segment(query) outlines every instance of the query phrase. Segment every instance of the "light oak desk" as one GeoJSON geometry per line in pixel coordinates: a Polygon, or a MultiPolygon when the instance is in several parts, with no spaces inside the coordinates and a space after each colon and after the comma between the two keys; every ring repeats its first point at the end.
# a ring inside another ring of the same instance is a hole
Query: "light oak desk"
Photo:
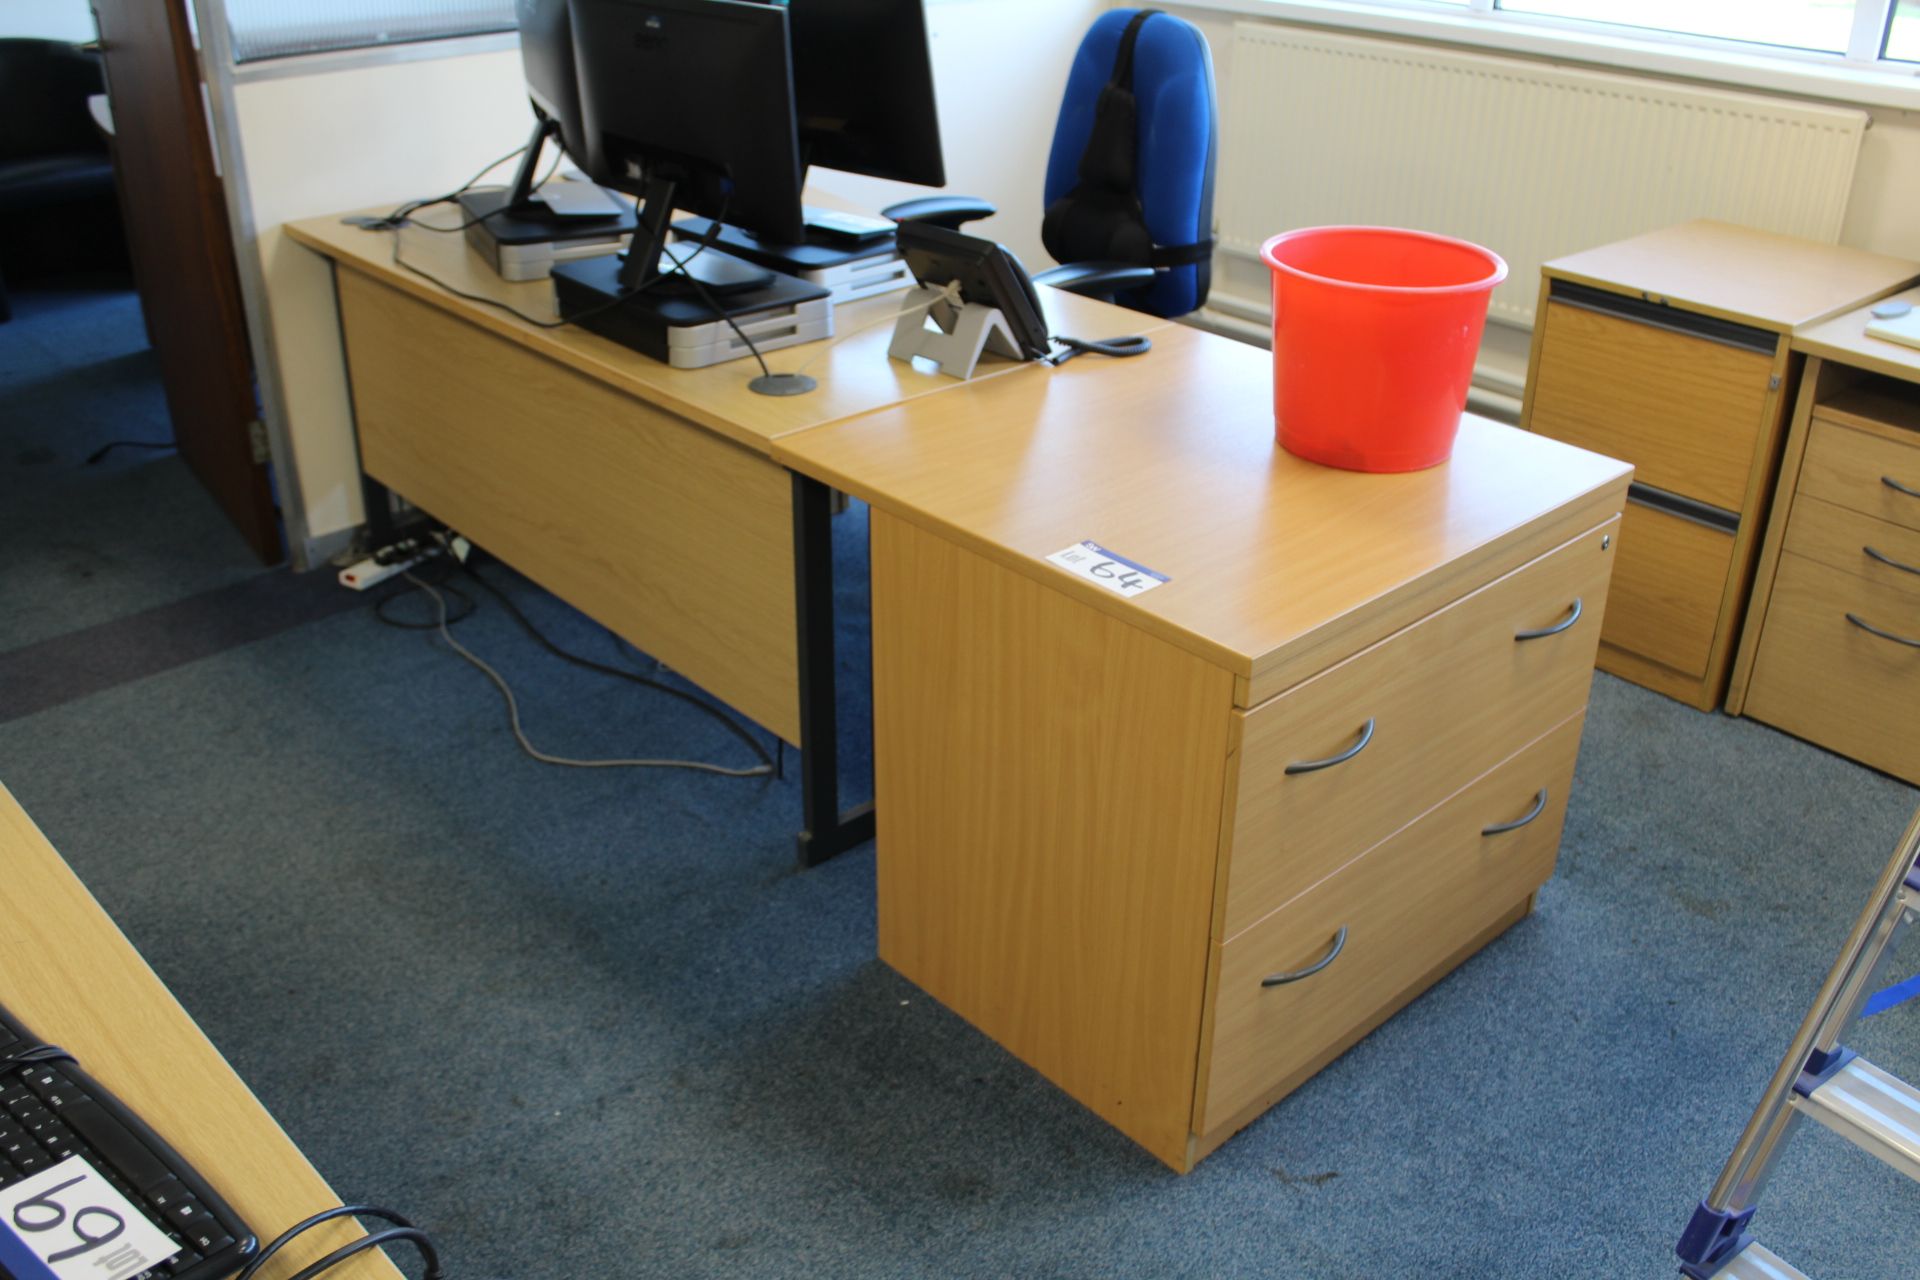
{"type": "Polygon", "coordinates": [[[1273,445],[1268,353],[1178,326],[1139,359],[1039,367],[774,441],[774,458],[871,503],[880,956],[1174,1168],[1184,1170],[1526,912],[1555,859],[1631,467],[1560,442],[1468,417],[1450,464],[1408,475],[1361,475],[1304,463],[1273,445]],[[1045,560],[1086,539],[1170,579],[1129,600],[1045,560]]]}
{"type": "MultiPolygon", "coordinates": [[[[207,1178],[265,1243],[299,1220],[341,1203],[70,871],[6,789],[0,788],[0,998],[34,1033],[73,1052],[83,1066],[139,1114],[207,1178]]],[[[364,1233],[348,1221],[316,1228],[284,1251],[270,1274],[286,1275],[364,1233]]],[[[400,1274],[384,1256],[367,1254],[329,1274],[345,1280],[398,1280],[400,1274]]]]}
{"type": "MultiPolygon", "coordinates": [[[[835,743],[830,493],[771,458],[773,442],[838,419],[952,390],[957,380],[886,358],[897,293],[839,308],[835,344],[814,343],[769,354],[774,370],[792,370],[807,360],[820,388],[802,397],[772,398],[749,393],[750,358],[699,370],[673,369],[581,329],[546,329],[454,293],[401,264],[411,264],[454,289],[508,304],[529,316],[555,315],[550,282],[506,283],[466,246],[463,236],[411,228],[395,236],[358,229],[333,216],[288,224],[289,237],[332,262],[363,471],[801,750],[805,817],[800,860],[813,863],[871,837],[871,810],[839,811],[835,743]]],[[[1166,322],[1053,290],[1041,290],[1053,332],[1098,338],[1147,331],[1166,322]]],[[[989,355],[976,381],[1022,368],[989,355]]]]}

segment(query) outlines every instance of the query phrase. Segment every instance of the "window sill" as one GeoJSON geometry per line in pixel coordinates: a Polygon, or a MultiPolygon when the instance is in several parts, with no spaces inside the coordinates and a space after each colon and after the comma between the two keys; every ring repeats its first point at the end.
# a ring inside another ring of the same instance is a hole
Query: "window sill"
{"type": "Polygon", "coordinates": [[[1642,72],[1863,106],[1920,109],[1920,65],[1907,72],[1842,65],[1792,55],[1766,56],[1660,39],[1595,33],[1509,14],[1493,18],[1475,13],[1430,12],[1368,4],[1354,0],[1174,0],[1188,7],[1326,28],[1357,31],[1586,64],[1604,69],[1642,72]]]}

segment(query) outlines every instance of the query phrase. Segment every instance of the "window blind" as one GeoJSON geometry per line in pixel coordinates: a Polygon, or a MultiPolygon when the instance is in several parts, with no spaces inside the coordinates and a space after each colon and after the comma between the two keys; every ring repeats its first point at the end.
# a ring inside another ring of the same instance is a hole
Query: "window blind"
{"type": "Polygon", "coordinates": [[[511,30],[516,27],[513,0],[226,0],[234,60],[241,63],[305,54],[356,49],[511,30]]]}

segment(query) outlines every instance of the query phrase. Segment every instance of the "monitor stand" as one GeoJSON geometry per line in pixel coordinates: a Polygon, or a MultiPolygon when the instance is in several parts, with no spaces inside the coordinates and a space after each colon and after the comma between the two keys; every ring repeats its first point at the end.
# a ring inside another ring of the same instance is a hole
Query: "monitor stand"
{"type": "Polygon", "coordinates": [[[892,234],[855,241],[843,236],[809,230],[806,243],[786,244],[763,240],[743,230],[704,218],[690,217],[674,222],[672,230],[685,241],[706,242],[710,234],[713,246],[741,259],[801,278],[829,289],[835,304],[907,288],[913,283],[910,272],[899,254],[892,234]]]}
{"type": "Polygon", "coordinates": [[[557,126],[544,120],[538,121],[512,185],[506,189],[485,189],[461,193],[458,200],[468,244],[485,258],[505,280],[520,281],[547,278],[554,263],[617,252],[637,230],[638,218],[620,201],[619,211],[602,217],[556,212],[534,194],[535,175],[548,138],[557,133],[557,126]]]}
{"type": "Polygon", "coordinates": [[[560,318],[655,359],[682,368],[698,368],[751,354],[740,333],[744,333],[762,353],[830,336],[833,327],[828,289],[761,267],[753,266],[710,248],[676,244],[671,258],[664,256],[674,185],[671,180],[653,179],[645,187],[640,227],[627,253],[558,264],[552,272],[560,318]],[[681,276],[675,258],[702,282],[706,296],[681,276]]]}

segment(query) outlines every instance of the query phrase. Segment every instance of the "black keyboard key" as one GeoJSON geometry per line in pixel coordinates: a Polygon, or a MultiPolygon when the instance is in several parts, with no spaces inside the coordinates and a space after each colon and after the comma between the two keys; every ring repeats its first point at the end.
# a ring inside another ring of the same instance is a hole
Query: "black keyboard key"
{"type": "Polygon", "coordinates": [[[196,1245],[205,1256],[211,1256],[234,1245],[234,1238],[214,1227],[204,1239],[196,1238],[196,1245]]]}
{"type": "Polygon", "coordinates": [[[169,1177],[146,1189],[144,1194],[148,1202],[157,1209],[164,1210],[174,1202],[188,1194],[177,1178],[169,1177]]]}
{"type": "Polygon", "coordinates": [[[81,1150],[81,1145],[76,1137],[68,1127],[56,1120],[40,1136],[40,1143],[45,1150],[59,1158],[63,1159],[81,1150]]]}
{"type": "Polygon", "coordinates": [[[162,1210],[163,1217],[176,1228],[191,1238],[195,1232],[210,1225],[210,1219],[204,1207],[196,1200],[189,1196],[177,1198],[162,1210]]]}
{"type": "Polygon", "coordinates": [[[51,1166],[53,1160],[44,1153],[36,1149],[31,1149],[12,1159],[14,1166],[22,1175],[31,1175],[51,1166]]]}
{"type": "Polygon", "coordinates": [[[144,1189],[172,1176],[166,1165],[128,1128],[93,1100],[66,1108],[61,1118],[100,1154],[105,1163],[115,1167],[134,1187],[144,1189]]]}

